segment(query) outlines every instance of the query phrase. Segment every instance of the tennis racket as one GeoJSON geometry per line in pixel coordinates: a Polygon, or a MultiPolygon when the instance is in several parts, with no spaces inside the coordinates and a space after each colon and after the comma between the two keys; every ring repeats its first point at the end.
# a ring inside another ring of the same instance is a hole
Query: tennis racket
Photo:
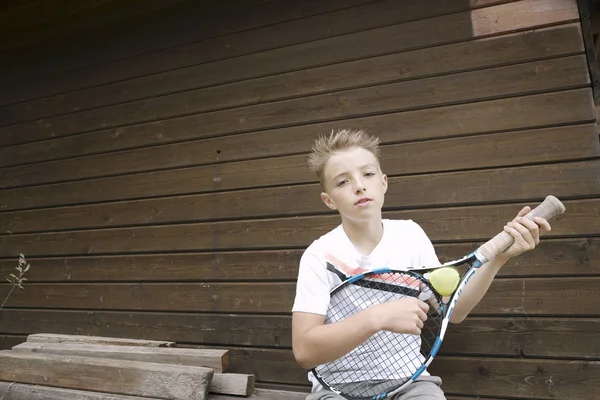
{"type": "MultiPolygon", "coordinates": [[[[374,305],[396,300],[409,296],[419,298],[429,304],[429,311],[420,336],[382,331],[378,332],[342,358],[313,368],[311,372],[324,387],[348,399],[385,399],[397,393],[420,376],[435,357],[441,344],[454,308],[465,286],[478,268],[509,247],[513,242],[513,236],[503,231],[465,257],[436,266],[416,268],[404,271],[381,268],[347,277],[330,291],[330,303],[324,323],[334,323],[349,317],[374,305]],[[439,268],[453,268],[464,265],[469,267],[457,282],[455,290],[444,298],[435,290],[427,277],[439,268]]],[[[526,215],[529,219],[539,216],[548,220],[564,212],[564,205],[555,196],[548,196],[541,204],[526,215]]]]}

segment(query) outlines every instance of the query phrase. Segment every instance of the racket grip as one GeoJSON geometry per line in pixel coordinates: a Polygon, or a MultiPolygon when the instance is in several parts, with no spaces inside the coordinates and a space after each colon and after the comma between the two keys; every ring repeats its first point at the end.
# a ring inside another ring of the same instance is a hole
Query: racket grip
{"type": "MultiPolygon", "coordinates": [[[[477,256],[483,263],[492,259],[511,246],[514,240],[510,234],[504,231],[503,231],[484,244],[475,251],[477,256]]],[[[542,203],[524,216],[532,220],[537,216],[549,220],[565,212],[565,207],[559,199],[549,194],[542,203]]]]}

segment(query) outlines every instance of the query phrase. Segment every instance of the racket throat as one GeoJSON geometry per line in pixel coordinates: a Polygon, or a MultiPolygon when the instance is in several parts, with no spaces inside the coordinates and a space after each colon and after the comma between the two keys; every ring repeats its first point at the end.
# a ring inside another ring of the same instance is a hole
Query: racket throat
{"type": "Polygon", "coordinates": [[[474,266],[478,268],[479,267],[484,264],[490,261],[480,250],[481,249],[478,249],[473,252],[473,253],[478,262],[474,266]]]}

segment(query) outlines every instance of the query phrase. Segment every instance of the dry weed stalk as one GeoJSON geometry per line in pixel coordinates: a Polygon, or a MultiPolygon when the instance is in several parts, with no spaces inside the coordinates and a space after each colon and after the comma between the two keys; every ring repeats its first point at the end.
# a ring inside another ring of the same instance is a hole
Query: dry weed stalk
{"type": "Polygon", "coordinates": [[[18,266],[15,268],[18,272],[18,276],[14,274],[10,274],[9,278],[6,280],[11,283],[12,286],[9,292],[3,302],[0,306],[0,310],[2,309],[15,288],[17,287],[21,289],[24,289],[23,283],[28,280],[23,276],[28,272],[30,268],[30,264],[27,263],[24,255],[20,254],[18,262],[18,266]]]}

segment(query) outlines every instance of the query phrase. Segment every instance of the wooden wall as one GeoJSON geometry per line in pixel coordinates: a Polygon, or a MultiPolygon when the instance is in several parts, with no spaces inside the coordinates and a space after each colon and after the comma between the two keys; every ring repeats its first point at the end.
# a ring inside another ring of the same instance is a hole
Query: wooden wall
{"type": "MultiPolygon", "coordinates": [[[[49,7],[49,1],[6,1],[0,15],[0,228],[0,277],[13,272],[19,252],[25,254],[32,267],[26,289],[15,291],[0,314],[0,347],[8,348],[35,331],[170,340],[187,345],[230,349],[233,371],[255,373],[260,386],[307,390],[305,372],[295,364],[291,352],[290,313],[300,252],[315,238],[338,224],[339,219],[321,204],[317,182],[306,166],[306,155],[316,135],[337,128],[365,128],[383,140],[383,166],[390,178],[385,217],[415,219],[430,235],[442,260],[457,257],[493,235],[525,204],[535,204],[551,193],[564,200],[567,209],[537,250],[508,264],[470,318],[452,328],[431,371],[442,375],[449,398],[595,399],[600,388],[600,314],[597,305],[600,276],[600,150],[589,75],[576,0],[342,0],[181,2],[138,2],[94,1],[64,9],[49,7]]],[[[11,287],[0,283],[0,300],[11,287]]]]}

